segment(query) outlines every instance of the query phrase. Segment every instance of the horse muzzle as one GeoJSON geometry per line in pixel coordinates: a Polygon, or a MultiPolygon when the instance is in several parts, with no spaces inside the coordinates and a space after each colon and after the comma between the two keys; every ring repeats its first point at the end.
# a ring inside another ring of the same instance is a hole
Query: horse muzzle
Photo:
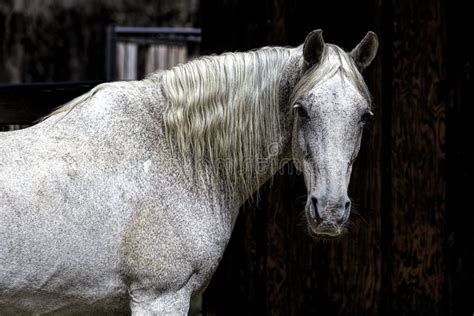
{"type": "Polygon", "coordinates": [[[311,196],[306,206],[306,216],[311,233],[319,237],[334,238],[340,236],[344,229],[344,225],[348,220],[350,213],[351,204],[348,198],[341,199],[342,202],[338,203],[324,203],[324,200],[311,196]]]}

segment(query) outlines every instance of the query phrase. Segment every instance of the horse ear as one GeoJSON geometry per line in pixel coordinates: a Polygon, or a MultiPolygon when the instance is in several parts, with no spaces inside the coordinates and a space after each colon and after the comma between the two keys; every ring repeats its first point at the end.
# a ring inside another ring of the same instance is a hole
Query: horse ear
{"type": "Polygon", "coordinates": [[[303,56],[306,63],[310,67],[320,62],[324,49],[325,44],[322,35],[322,30],[318,29],[313,31],[308,34],[305,40],[303,47],[303,56]]]}
{"type": "Polygon", "coordinates": [[[358,67],[362,70],[369,66],[371,62],[372,62],[376,55],[379,44],[377,36],[373,31],[369,31],[359,44],[352,50],[350,54],[353,59],[358,67]]]}

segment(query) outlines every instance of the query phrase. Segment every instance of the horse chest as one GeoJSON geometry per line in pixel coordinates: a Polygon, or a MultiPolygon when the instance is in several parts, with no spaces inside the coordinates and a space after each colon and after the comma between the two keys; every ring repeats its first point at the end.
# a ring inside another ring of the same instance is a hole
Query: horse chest
{"type": "Polygon", "coordinates": [[[172,209],[166,208],[145,208],[134,212],[123,234],[121,249],[125,270],[137,279],[151,279],[158,286],[170,286],[170,283],[178,287],[180,283],[186,283],[190,275],[198,274],[199,278],[206,279],[212,274],[222,255],[231,233],[231,228],[230,224],[224,225],[227,220],[207,208],[196,203],[189,204],[187,209],[178,206],[172,209]]]}

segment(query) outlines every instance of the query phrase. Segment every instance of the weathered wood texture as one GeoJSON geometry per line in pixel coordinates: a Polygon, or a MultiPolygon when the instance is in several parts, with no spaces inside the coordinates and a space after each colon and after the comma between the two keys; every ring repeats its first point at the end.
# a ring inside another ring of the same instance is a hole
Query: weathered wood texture
{"type": "Polygon", "coordinates": [[[381,51],[365,77],[374,96],[376,121],[367,131],[353,173],[350,193],[358,205],[349,234],[335,243],[317,242],[306,236],[300,219],[306,193],[300,177],[286,173],[277,177],[260,192],[261,203],[243,209],[227,252],[205,296],[206,307],[208,315],[470,315],[474,310],[471,300],[474,294],[473,261],[474,217],[469,197],[473,190],[473,183],[465,185],[459,179],[472,180],[474,155],[467,127],[472,119],[473,86],[472,82],[473,44],[459,40],[470,20],[467,7],[442,1],[405,1],[371,0],[351,3],[339,1],[321,2],[289,0],[252,2],[231,0],[220,1],[206,0],[202,7],[203,48],[206,53],[248,49],[270,44],[300,44],[309,30],[322,28],[326,39],[349,49],[369,30],[377,31],[381,40],[381,51]]]}
{"type": "Polygon", "coordinates": [[[474,315],[474,214],[472,201],[474,189],[474,157],[473,134],[472,130],[474,113],[474,42],[470,38],[470,30],[474,29],[474,22],[469,2],[452,2],[446,1],[447,39],[448,43],[447,48],[448,70],[447,79],[443,84],[449,100],[447,113],[446,136],[447,163],[446,220],[446,232],[447,236],[449,273],[447,274],[448,284],[448,292],[451,298],[450,311],[452,315],[474,315]]]}
{"type": "Polygon", "coordinates": [[[199,0],[98,0],[94,1],[68,0],[31,1],[23,0],[2,0],[0,4],[0,60],[0,83],[9,83],[105,80],[106,36],[106,28],[110,25],[135,26],[169,26],[192,27],[197,26],[199,18],[199,0]]]}
{"type": "Polygon", "coordinates": [[[86,83],[65,83],[10,85],[0,85],[0,125],[8,125],[13,124],[30,125],[37,120],[68,101],[88,91],[101,82],[90,82],[86,83]]]}
{"type": "Polygon", "coordinates": [[[391,241],[392,262],[386,273],[390,275],[391,305],[385,308],[398,315],[406,315],[417,311],[421,314],[446,315],[447,311],[445,287],[446,258],[444,257],[446,244],[445,227],[445,199],[446,181],[445,177],[446,145],[446,97],[442,90],[441,81],[446,78],[445,33],[444,14],[441,1],[419,1],[393,2],[393,13],[392,98],[391,121],[392,132],[391,163],[392,178],[391,185],[391,205],[390,220],[393,237],[391,241]]]}

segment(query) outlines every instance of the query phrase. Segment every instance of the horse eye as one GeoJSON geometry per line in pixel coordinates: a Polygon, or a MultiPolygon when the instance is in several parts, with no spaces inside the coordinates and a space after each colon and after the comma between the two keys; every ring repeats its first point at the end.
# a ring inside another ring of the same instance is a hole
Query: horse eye
{"type": "Polygon", "coordinates": [[[366,112],[362,115],[361,119],[361,123],[363,124],[366,124],[370,122],[371,121],[373,117],[373,113],[369,111],[370,112],[366,112]]]}
{"type": "Polygon", "coordinates": [[[304,118],[308,118],[309,116],[305,108],[299,104],[297,102],[294,107],[297,111],[298,112],[298,116],[304,118]]]}

